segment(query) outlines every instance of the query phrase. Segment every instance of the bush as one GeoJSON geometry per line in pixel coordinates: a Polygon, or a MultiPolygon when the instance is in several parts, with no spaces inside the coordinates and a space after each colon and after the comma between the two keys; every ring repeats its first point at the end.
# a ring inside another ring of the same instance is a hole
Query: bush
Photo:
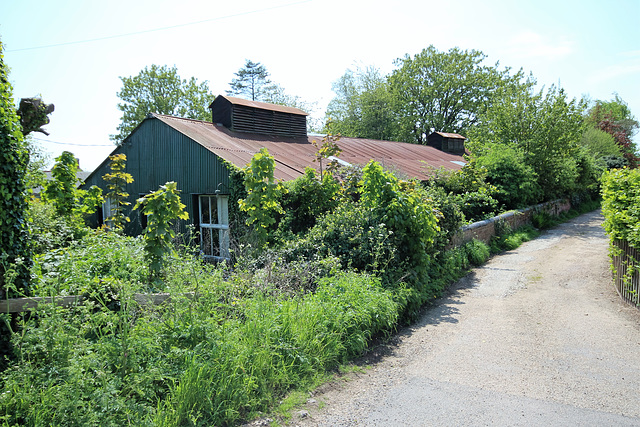
{"type": "Polygon", "coordinates": [[[290,231],[296,234],[306,231],[315,225],[317,218],[328,212],[332,211],[340,204],[342,197],[342,188],[339,182],[329,173],[325,173],[321,182],[312,168],[307,168],[304,175],[286,184],[286,192],[282,195],[281,204],[285,213],[279,224],[279,229],[290,231]]]}
{"type": "Polygon", "coordinates": [[[622,169],[608,171],[603,175],[602,192],[602,210],[604,217],[604,228],[612,240],[626,240],[633,247],[640,248],[640,169],[622,169]]]}
{"type": "Polygon", "coordinates": [[[538,202],[541,197],[541,190],[537,182],[537,175],[531,166],[527,165],[524,160],[524,155],[513,148],[502,145],[492,144],[477,160],[478,165],[486,169],[487,173],[486,178],[487,182],[495,187],[496,191],[491,195],[507,210],[524,207],[538,202]]]}
{"type": "Polygon", "coordinates": [[[499,204],[497,200],[493,198],[490,191],[483,187],[477,191],[464,193],[456,196],[455,197],[465,218],[468,223],[472,223],[493,217],[498,212],[499,204]]]}

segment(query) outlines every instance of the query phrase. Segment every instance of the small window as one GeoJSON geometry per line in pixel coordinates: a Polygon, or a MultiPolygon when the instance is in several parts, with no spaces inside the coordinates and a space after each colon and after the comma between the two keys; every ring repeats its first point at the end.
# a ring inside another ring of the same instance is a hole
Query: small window
{"type": "Polygon", "coordinates": [[[113,226],[113,222],[112,218],[114,214],[114,211],[117,206],[117,202],[110,197],[106,197],[102,206],[102,212],[103,224],[110,228],[113,226]]]}
{"type": "Polygon", "coordinates": [[[205,258],[218,259],[229,259],[229,231],[228,208],[228,196],[224,195],[201,195],[198,197],[199,203],[199,223],[201,246],[201,251],[205,258]]]}

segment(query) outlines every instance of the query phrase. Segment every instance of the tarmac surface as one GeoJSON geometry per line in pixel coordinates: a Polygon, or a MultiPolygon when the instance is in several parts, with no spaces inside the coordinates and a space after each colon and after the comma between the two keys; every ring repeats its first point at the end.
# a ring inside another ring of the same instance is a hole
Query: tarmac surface
{"type": "Polygon", "coordinates": [[[517,249],[495,257],[454,285],[448,294],[426,310],[417,323],[399,332],[390,343],[378,345],[365,358],[366,367],[363,372],[350,374],[323,386],[294,415],[289,425],[316,426],[640,426],[640,311],[622,302],[613,286],[608,255],[608,240],[601,226],[602,218],[599,212],[592,212],[559,226],[517,249]]]}

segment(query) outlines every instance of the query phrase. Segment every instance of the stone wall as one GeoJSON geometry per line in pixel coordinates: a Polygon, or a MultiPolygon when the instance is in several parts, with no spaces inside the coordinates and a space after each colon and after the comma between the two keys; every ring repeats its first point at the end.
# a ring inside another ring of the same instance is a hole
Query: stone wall
{"type": "Polygon", "coordinates": [[[562,199],[551,202],[544,203],[524,209],[507,212],[496,217],[474,223],[463,227],[459,233],[452,239],[451,246],[458,246],[475,239],[488,244],[490,240],[496,233],[496,229],[504,224],[508,224],[510,228],[514,230],[527,224],[531,224],[531,220],[534,213],[542,212],[546,212],[552,215],[558,215],[569,210],[571,206],[569,199],[562,199]]]}

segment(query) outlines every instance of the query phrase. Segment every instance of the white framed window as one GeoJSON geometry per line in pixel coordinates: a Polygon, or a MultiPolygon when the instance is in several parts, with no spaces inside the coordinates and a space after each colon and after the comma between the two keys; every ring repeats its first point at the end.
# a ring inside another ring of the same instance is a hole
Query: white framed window
{"type": "Polygon", "coordinates": [[[117,201],[116,201],[110,197],[105,197],[104,202],[102,206],[102,212],[103,224],[110,228],[113,226],[113,220],[109,219],[113,217],[115,208],[117,207],[117,201]]]}
{"type": "Polygon", "coordinates": [[[228,195],[200,195],[198,198],[199,225],[201,250],[205,258],[225,260],[230,258],[229,249],[229,229],[228,206],[228,195]]]}

